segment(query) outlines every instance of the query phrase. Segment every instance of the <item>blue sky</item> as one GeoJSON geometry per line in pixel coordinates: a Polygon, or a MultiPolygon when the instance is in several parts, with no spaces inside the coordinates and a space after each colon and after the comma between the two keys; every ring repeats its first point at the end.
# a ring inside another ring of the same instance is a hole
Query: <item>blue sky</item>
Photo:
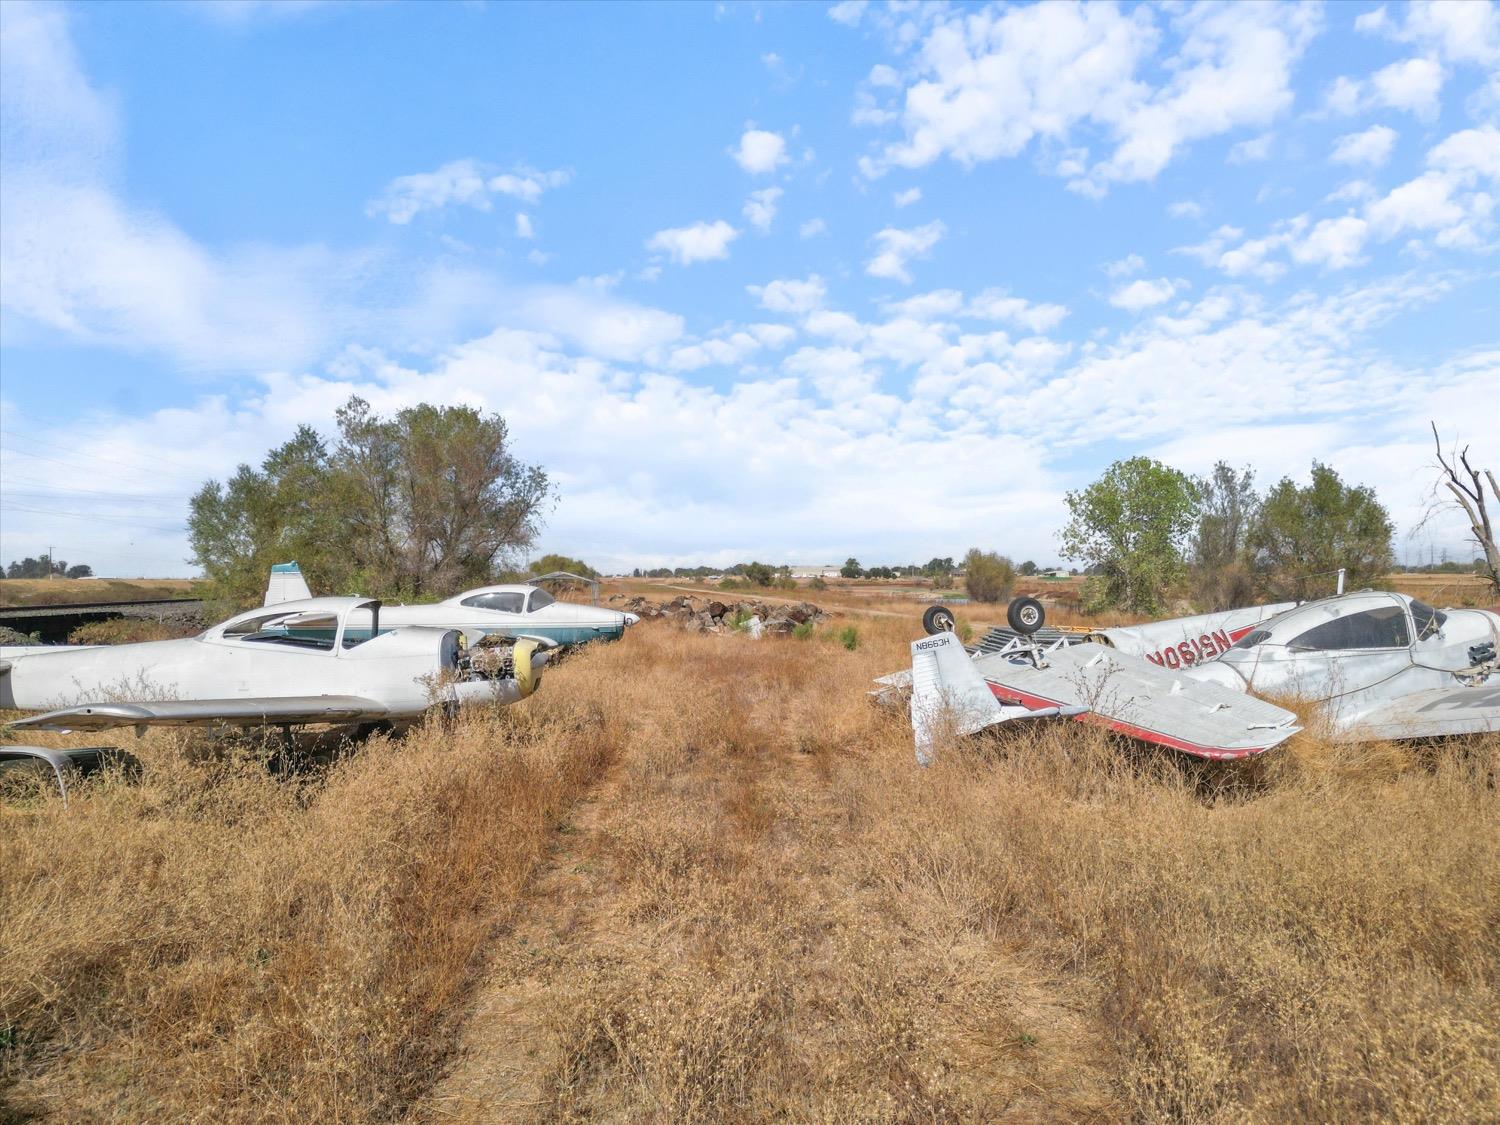
{"type": "Polygon", "coordinates": [[[1500,189],[1500,15],[1493,4],[606,5],[278,3],[49,5],[1,5],[0,270],[0,558],[45,552],[125,575],[190,573],[182,524],[188,494],[361,395],[385,411],[418,401],[466,402],[504,413],[520,453],[549,467],[561,492],[540,545],[611,568],[706,561],[918,561],[980,545],[1052,562],[1065,494],[1120,457],[1142,452],[1199,473],[1221,458],[1255,467],[1263,483],[1305,475],[1315,456],[1378,490],[1400,525],[1399,554],[1465,553],[1463,526],[1449,515],[1419,528],[1432,478],[1427,421],[1500,463],[1500,314],[1494,198],[1500,189]]]}

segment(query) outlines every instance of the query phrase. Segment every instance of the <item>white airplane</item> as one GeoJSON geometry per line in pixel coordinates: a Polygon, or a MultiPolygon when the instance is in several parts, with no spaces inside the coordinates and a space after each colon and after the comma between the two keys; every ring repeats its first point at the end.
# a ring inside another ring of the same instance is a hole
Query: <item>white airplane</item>
{"type": "Polygon", "coordinates": [[[106,646],[0,646],[0,708],[46,712],[9,723],[12,728],[68,731],[163,725],[291,726],[312,723],[366,723],[414,720],[434,706],[454,707],[474,703],[505,705],[526,697],[535,690],[548,655],[546,642],[527,638],[480,656],[468,647],[460,630],[416,627],[384,630],[380,601],[356,597],[325,597],[286,602],[245,612],[192,638],[106,646]]]}
{"type": "Polygon", "coordinates": [[[1427,738],[1500,730],[1500,615],[1482,609],[1436,610],[1404,594],[1364,591],[1298,605],[1261,607],[1116,629],[1039,644],[1030,638],[1043,623],[1035,613],[1008,643],[971,656],[949,631],[913,643],[913,671],[880,679],[886,691],[909,684],[918,760],[927,763],[940,731],[963,735],[1015,719],[1067,717],[1098,723],[1138,738],[1207,759],[1234,759],[1262,753],[1297,733],[1295,714],[1254,696],[1298,697],[1313,703],[1336,737],[1345,741],[1427,738]]]}
{"type": "MultiPolygon", "coordinates": [[[[434,604],[383,606],[380,624],[390,627],[425,626],[461,630],[473,640],[486,633],[518,638],[536,638],[553,645],[570,646],[597,640],[619,639],[626,628],[639,620],[638,616],[609,609],[559,601],[544,589],[526,584],[500,584],[471,589],[434,604]]],[[[264,604],[270,606],[291,598],[305,598],[311,595],[296,562],[273,565],[264,604]]]]}

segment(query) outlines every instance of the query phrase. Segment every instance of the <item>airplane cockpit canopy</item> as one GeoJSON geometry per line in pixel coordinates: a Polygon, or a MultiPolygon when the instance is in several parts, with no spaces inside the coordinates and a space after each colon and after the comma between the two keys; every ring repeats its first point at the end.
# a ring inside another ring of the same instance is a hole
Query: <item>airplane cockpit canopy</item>
{"type": "Polygon", "coordinates": [[[518,591],[491,591],[464,598],[460,604],[469,607],[501,612],[519,614],[526,612],[525,603],[526,594],[518,591]]]}
{"type": "Polygon", "coordinates": [[[1405,648],[1411,643],[1405,608],[1398,603],[1339,616],[1304,631],[1286,643],[1291,651],[1326,651],[1360,649],[1405,648]]]}

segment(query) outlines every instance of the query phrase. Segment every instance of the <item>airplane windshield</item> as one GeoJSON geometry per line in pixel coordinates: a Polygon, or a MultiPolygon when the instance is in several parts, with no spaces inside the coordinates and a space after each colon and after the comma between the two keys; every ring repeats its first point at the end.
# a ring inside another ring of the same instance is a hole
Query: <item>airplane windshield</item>
{"type": "Polygon", "coordinates": [[[1288,648],[1294,651],[1312,651],[1393,648],[1407,647],[1410,640],[1404,608],[1398,605],[1390,605],[1333,619],[1307,630],[1288,643],[1288,648]]]}
{"type": "Polygon", "coordinates": [[[518,592],[491,592],[464,599],[461,604],[465,606],[495,611],[519,614],[525,612],[525,594],[518,592]]]}
{"type": "Polygon", "coordinates": [[[1418,638],[1422,640],[1437,633],[1442,627],[1446,620],[1446,615],[1421,601],[1414,599],[1409,603],[1418,638]]]}
{"type": "Polygon", "coordinates": [[[529,611],[532,612],[553,604],[555,600],[548,592],[542,589],[535,589],[530,597],[530,604],[529,611]]]}
{"type": "Polygon", "coordinates": [[[1238,649],[1246,649],[1254,647],[1263,642],[1271,636],[1269,631],[1261,629],[1253,630],[1234,643],[1231,647],[1238,649]]]}

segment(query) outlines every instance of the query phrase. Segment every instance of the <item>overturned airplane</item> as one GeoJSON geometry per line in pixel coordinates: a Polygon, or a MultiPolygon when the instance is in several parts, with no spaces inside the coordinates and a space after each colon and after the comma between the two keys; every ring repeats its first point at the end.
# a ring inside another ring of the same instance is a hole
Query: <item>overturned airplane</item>
{"type": "Polygon", "coordinates": [[[534,638],[514,641],[508,647],[470,648],[460,630],[414,627],[385,630],[380,601],[357,597],[328,597],[290,601],[245,612],[192,638],[105,646],[0,646],[0,708],[46,712],[10,723],[12,728],[69,731],[157,725],[294,726],[309,724],[363,724],[415,720],[433,706],[452,707],[475,703],[505,705],[529,696],[537,688],[551,642],[534,638]]]}
{"type": "MultiPolygon", "coordinates": [[[[620,639],[627,627],[639,620],[636,615],[603,608],[560,601],[538,586],[523,584],[500,584],[470,589],[438,603],[384,606],[381,615],[382,628],[418,626],[461,630],[472,639],[489,633],[518,639],[533,638],[558,646],[574,646],[598,640],[620,639]]],[[[269,606],[290,598],[307,598],[311,594],[296,562],[273,565],[264,603],[269,606]]]]}
{"type": "MultiPolygon", "coordinates": [[[[1294,713],[1256,696],[1295,697],[1315,704],[1319,715],[1343,741],[1428,738],[1500,730],[1500,615],[1481,609],[1436,610],[1407,595],[1366,590],[1303,604],[1265,606],[1088,633],[1044,635],[1040,605],[1012,607],[1010,632],[996,631],[970,654],[950,631],[912,643],[913,670],[880,679],[883,694],[908,688],[918,760],[926,765],[940,732],[966,735],[1011,720],[1066,717],[1097,723],[1136,738],[1208,759],[1235,759],[1260,754],[1299,731],[1294,713]]],[[[945,622],[928,618],[929,630],[945,622]]]]}

